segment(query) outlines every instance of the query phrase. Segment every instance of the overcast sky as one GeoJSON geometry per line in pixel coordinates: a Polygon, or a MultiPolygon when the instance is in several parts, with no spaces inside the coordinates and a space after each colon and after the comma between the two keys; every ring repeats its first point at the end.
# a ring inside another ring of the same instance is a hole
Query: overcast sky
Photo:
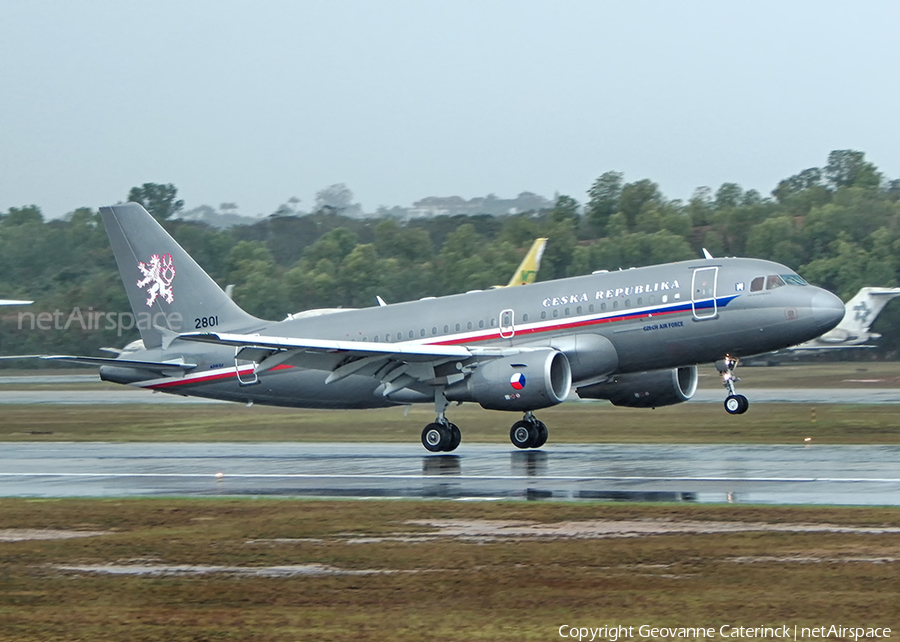
{"type": "Polygon", "coordinates": [[[811,166],[823,166],[831,149],[857,149],[891,178],[900,177],[900,35],[900,1],[662,2],[579,0],[328,1],[130,0],[91,1],[0,0],[0,210],[35,203],[50,217],[124,200],[130,188],[146,182],[175,183],[188,208],[236,201],[243,215],[268,214],[294,196],[308,209],[321,187],[345,182],[367,212],[436,195],[513,197],[521,191],[568,194],[582,202],[594,178],[611,169],[624,172],[626,181],[655,180],[667,197],[687,199],[697,186],[735,182],[768,194],[778,181],[811,166]]]}

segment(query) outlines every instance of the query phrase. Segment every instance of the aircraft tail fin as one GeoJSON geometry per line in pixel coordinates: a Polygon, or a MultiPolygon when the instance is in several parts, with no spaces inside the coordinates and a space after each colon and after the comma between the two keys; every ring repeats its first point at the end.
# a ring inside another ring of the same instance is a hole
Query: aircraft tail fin
{"type": "Polygon", "coordinates": [[[99,208],[142,340],[147,349],[163,346],[163,331],[178,333],[211,327],[221,330],[248,329],[261,321],[242,310],[141,205],[134,203],[99,208]]]}
{"type": "Polygon", "coordinates": [[[896,297],[900,296],[900,288],[864,287],[849,301],[845,305],[846,310],[843,319],[835,329],[845,330],[858,335],[863,333],[867,333],[875,319],[889,301],[896,297]]]}
{"type": "Polygon", "coordinates": [[[507,286],[527,285],[535,281],[547,240],[547,238],[539,238],[534,241],[532,246],[514,273],[507,286]]]}

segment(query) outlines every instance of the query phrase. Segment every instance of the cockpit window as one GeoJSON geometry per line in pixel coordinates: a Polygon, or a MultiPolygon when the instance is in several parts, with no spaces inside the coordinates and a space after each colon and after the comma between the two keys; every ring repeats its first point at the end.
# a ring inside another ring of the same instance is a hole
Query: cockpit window
{"type": "Polygon", "coordinates": [[[805,286],[809,284],[802,278],[798,275],[794,274],[786,274],[781,276],[787,284],[805,286]]]}
{"type": "Polygon", "coordinates": [[[750,292],[756,292],[764,290],[765,277],[756,277],[751,281],[750,292]]]}
{"type": "Polygon", "coordinates": [[[770,275],[766,277],[766,289],[770,290],[786,285],[785,281],[781,276],[777,275],[770,275]]]}

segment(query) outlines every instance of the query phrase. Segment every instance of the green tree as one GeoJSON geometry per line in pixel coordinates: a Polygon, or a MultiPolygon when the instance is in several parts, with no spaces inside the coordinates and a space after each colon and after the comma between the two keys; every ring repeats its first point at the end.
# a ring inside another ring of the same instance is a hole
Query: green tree
{"type": "Polygon", "coordinates": [[[636,182],[627,184],[623,187],[619,201],[619,209],[625,216],[629,230],[634,230],[637,217],[644,206],[649,203],[661,203],[662,197],[657,184],[647,179],[644,179],[636,182]]]}
{"type": "Polygon", "coordinates": [[[589,199],[585,209],[585,215],[591,231],[597,236],[603,236],[606,232],[606,226],[610,217],[618,211],[620,197],[622,193],[623,179],[623,174],[615,171],[608,171],[596,179],[588,192],[589,199]]]}
{"type": "Polygon", "coordinates": [[[140,187],[132,187],[126,199],[131,202],[140,203],[156,220],[167,220],[183,209],[184,200],[176,200],[177,189],[172,183],[166,184],[145,183],[140,187]]]}
{"type": "Polygon", "coordinates": [[[824,174],[828,182],[836,189],[847,187],[872,188],[877,188],[880,184],[882,176],[873,163],[865,162],[865,156],[863,152],[852,150],[836,150],[829,153],[828,162],[824,174]]]}

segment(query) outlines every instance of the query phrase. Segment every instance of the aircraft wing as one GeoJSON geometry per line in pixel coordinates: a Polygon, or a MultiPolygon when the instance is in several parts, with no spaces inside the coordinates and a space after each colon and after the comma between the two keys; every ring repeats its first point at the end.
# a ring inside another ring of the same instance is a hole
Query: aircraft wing
{"type": "Polygon", "coordinates": [[[467,358],[473,356],[469,349],[459,346],[383,343],[279,337],[225,333],[186,333],[177,337],[183,340],[251,348],[262,348],[274,350],[295,350],[313,353],[344,353],[357,356],[395,356],[411,360],[431,360],[437,358],[467,358]]]}
{"type": "Polygon", "coordinates": [[[21,300],[14,300],[0,299],[0,305],[4,306],[9,305],[28,305],[34,302],[33,301],[21,300]]]}
{"type": "Polygon", "coordinates": [[[376,377],[386,384],[385,395],[416,382],[428,382],[436,379],[435,368],[447,363],[476,356],[476,352],[463,346],[431,345],[400,343],[383,343],[295,338],[223,333],[186,333],[177,337],[182,340],[237,347],[235,359],[256,362],[256,372],[263,372],[284,364],[330,372],[325,383],[332,383],[354,374],[376,377]]]}

